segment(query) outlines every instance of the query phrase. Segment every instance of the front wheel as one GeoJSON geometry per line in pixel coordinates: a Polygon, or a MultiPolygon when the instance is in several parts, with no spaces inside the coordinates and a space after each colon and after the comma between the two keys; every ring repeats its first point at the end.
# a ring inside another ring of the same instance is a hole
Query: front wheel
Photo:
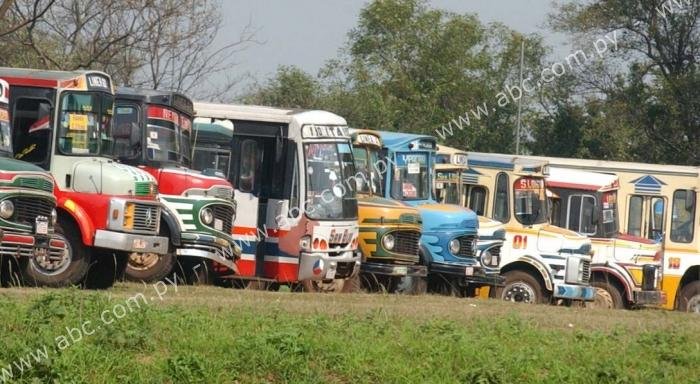
{"type": "Polygon", "coordinates": [[[586,308],[607,309],[624,309],[625,307],[623,297],[620,291],[611,283],[604,281],[592,281],[591,284],[596,290],[595,297],[593,302],[587,302],[585,305],[586,308]]]}
{"type": "Polygon", "coordinates": [[[700,314],[700,281],[695,281],[688,284],[682,289],[680,293],[678,305],[677,310],[685,312],[689,312],[697,314],[700,314]]]}
{"type": "Polygon", "coordinates": [[[532,304],[541,304],[547,302],[543,288],[537,279],[529,273],[521,271],[510,271],[503,274],[505,281],[505,285],[496,289],[495,293],[496,297],[508,301],[532,304]]]}
{"type": "Polygon", "coordinates": [[[52,252],[27,258],[22,258],[20,261],[23,275],[26,285],[37,286],[58,287],[80,284],[87,274],[90,267],[91,256],[93,251],[82,243],[82,239],[79,230],[69,223],[57,223],[54,227],[54,238],[61,240],[65,244],[62,252],[52,252]]]}
{"type": "Polygon", "coordinates": [[[176,257],[174,252],[171,251],[165,254],[149,253],[133,253],[129,254],[129,258],[125,273],[126,280],[140,282],[152,283],[161,280],[171,272],[176,261],[176,257]]]}
{"type": "Polygon", "coordinates": [[[124,274],[128,260],[128,254],[125,252],[103,249],[105,250],[95,250],[93,253],[93,259],[88,272],[84,280],[84,287],[90,289],[106,289],[112,287],[116,281],[121,280],[124,274]]]}

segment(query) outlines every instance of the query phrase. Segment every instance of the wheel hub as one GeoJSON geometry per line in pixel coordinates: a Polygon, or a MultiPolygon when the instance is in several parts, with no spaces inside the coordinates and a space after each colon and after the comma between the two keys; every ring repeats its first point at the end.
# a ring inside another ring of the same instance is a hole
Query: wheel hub
{"type": "Polygon", "coordinates": [[[65,245],[63,251],[57,254],[52,254],[51,249],[40,254],[36,254],[30,259],[36,271],[45,275],[56,275],[61,273],[67,269],[70,264],[72,257],[71,258],[72,251],[69,244],[66,239],[62,239],[65,245]]]}
{"type": "Polygon", "coordinates": [[[534,303],[534,299],[536,296],[534,289],[527,284],[518,282],[510,285],[508,287],[504,292],[503,297],[504,300],[509,301],[527,303],[534,303]]]}
{"type": "Polygon", "coordinates": [[[148,270],[157,264],[160,259],[160,255],[155,253],[131,253],[129,256],[129,260],[128,264],[131,269],[141,271],[148,270]]]}
{"type": "Polygon", "coordinates": [[[694,313],[696,314],[700,314],[700,294],[697,294],[690,298],[688,302],[688,307],[687,305],[688,312],[694,313]]]}

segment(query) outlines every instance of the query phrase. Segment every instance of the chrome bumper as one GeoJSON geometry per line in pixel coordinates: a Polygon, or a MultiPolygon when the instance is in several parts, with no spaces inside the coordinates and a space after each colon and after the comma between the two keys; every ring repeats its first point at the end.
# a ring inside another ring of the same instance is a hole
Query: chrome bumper
{"type": "Polygon", "coordinates": [[[167,253],[169,240],[167,237],[155,236],[150,236],[103,230],[97,230],[94,239],[94,246],[104,248],[130,252],[143,252],[163,254],[167,253]]]}
{"type": "Polygon", "coordinates": [[[183,233],[182,244],[176,251],[177,257],[187,257],[202,258],[210,260],[220,264],[234,271],[238,275],[238,270],[235,262],[240,256],[240,251],[234,243],[230,243],[224,239],[208,235],[198,234],[191,234],[183,233]]]}
{"type": "Polygon", "coordinates": [[[359,272],[361,258],[359,252],[347,251],[337,256],[331,256],[327,253],[301,253],[298,275],[298,280],[326,280],[338,278],[347,278],[353,276],[359,272]]]}
{"type": "Polygon", "coordinates": [[[555,298],[577,300],[589,301],[593,301],[595,297],[595,288],[588,286],[584,286],[565,284],[554,284],[553,297],[555,298]]]}

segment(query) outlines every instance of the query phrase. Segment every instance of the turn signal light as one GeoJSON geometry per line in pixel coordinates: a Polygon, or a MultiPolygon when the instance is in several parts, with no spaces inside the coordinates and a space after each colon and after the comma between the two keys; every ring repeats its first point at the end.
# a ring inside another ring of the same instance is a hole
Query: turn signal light
{"type": "Polygon", "coordinates": [[[124,220],[123,225],[125,229],[133,229],[134,223],[134,219],[135,205],[132,203],[128,203],[125,205],[124,216],[124,220]]]}

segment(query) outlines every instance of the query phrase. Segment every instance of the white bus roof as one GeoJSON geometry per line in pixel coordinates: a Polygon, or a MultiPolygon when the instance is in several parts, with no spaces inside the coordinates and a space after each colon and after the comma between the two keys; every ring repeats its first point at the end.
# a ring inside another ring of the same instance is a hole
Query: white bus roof
{"type": "Polygon", "coordinates": [[[554,166],[578,169],[594,170],[597,171],[602,170],[613,173],[622,172],[628,172],[644,174],[650,173],[655,174],[677,175],[681,176],[700,177],[700,167],[694,166],[671,165],[610,161],[551,157],[531,156],[525,156],[528,158],[549,161],[550,165],[554,166]]]}
{"type": "Polygon", "coordinates": [[[615,175],[596,172],[592,172],[556,167],[551,166],[549,169],[549,175],[546,181],[548,187],[574,189],[580,190],[599,191],[601,192],[618,189],[619,187],[619,178],[615,175]]]}
{"type": "Polygon", "coordinates": [[[226,119],[259,121],[290,124],[296,121],[300,126],[306,124],[334,125],[347,126],[346,120],[340,116],[330,112],[318,110],[312,110],[290,109],[250,105],[225,104],[198,102],[194,102],[195,117],[205,117],[219,119],[226,119]]]}

